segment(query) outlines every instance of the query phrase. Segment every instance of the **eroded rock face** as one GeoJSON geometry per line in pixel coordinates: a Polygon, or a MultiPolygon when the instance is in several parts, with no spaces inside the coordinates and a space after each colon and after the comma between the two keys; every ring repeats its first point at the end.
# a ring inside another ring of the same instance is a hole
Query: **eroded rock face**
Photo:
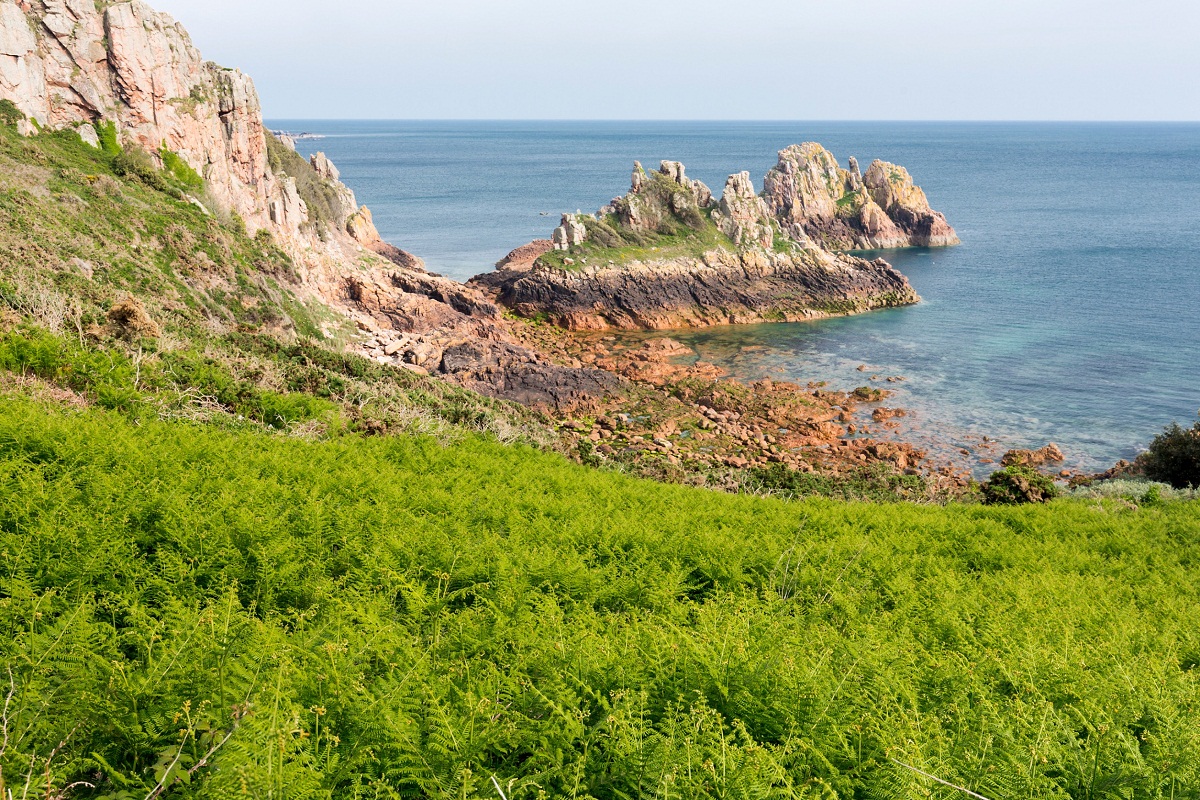
{"type": "Polygon", "coordinates": [[[774,238],[774,230],[768,210],[762,199],[757,196],[748,172],[741,172],[728,178],[717,212],[712,215],[719,229],[739,247],[756,245],[765,248],[771,248],[774,238]]]}
{"type": "Polygon", "coordinates": [[[529,270],[503,270],[472,278],[472,284],[489,290],[497,302],[523,316],[545,315],[555,324],[571,330],[632,329],[660,330],[684,327],[802,320],[855,313],[918,302],[919,298],[903,276],[882,260],[872,261],[810,249],[783,254],[750,247],[739,251],[717,249],[698,257],[569,270],[551,268],[536,264],[529,270]]]}
{"type": "Polygon", "coordinates": [[[0,96],[10,100],[27,115],[45,119],[49,114],[49,95],[46,88],[45,69],[37,51],[38,45],[32,22],[15,3],[0,0],[0,96]]]}
{"type": "Polygon", "coordinates": [[[242,73],[205,62],[181,25],[139,1],[103,6],[90,0],[34,0],[27,11],[10,0],[0,0],[0,94],[44,127],[59,128],[108,120],[116,122],[121,140],[155,154],[163,147],[178,154],[206,180],[210,195],[223,206],[240,214],[252,230],[272,224],[271,204],[287,205],[286,189],[269,170],[259,100],[251,80],[242,73]]]}
{"type": "Polygon", "coordinates": [[[786,234],[797,241],[814,240],[827,248],[837,250],[878,249],[914,246],[944,246],[958,243],[958,238],[941,213],[931,210],[924,194],[903,168],[876,160],[862,176],[856,159],[850,158],[849,169],[842,169],[831,153],[815,142],[790,146],[779,153],[779,162],[767,175],[764,182],[764,197],[767,206],[786,234]]]}
{"type": "Polygon", "coordinates": [[[959,239],[942,214],[932,210],[922,189],[914,184],[911,176],[905,168],[876,159],[871,165],[862,180],[872,199],[905,234],[911,245],[932,247],[959,244],[959,239]]]}

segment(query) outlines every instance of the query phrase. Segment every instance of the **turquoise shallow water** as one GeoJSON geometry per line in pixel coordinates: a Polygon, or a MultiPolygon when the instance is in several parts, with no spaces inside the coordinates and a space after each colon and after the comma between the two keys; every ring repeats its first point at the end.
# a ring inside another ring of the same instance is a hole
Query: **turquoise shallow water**
{"type": "Polygon", "coordinates": [[[853,154],[864,166],[876,157],[906,165],[963,238],[961,248],[884,252],[925,298],[918,306],[844,319],[683,332],[677,336],[741,378],[771,376],[851,388],[867,383],[870,375],[905,376],[892,403],[913,410],[902,433],[947,453],[991,435],[1005,447],[1060,443],[1072,467],[1099,468],[1133,454],[1167,423],[1195,419],[1200,397],[1200,125],[908,123],[616,123],[352,122],[272,121],[273,127],[324,134],[325,139],[301,141],[301,152],[324,151],[339,165],[344,179],[372,209],[384,238],[423,257],[431,269],[462,280],[484,270],[515,246],[549,234],[562,210],[592,210],[626,190],[632,161],[680,160],[718,193],[729,173],[747,168],[759,183],[780,148],[799,141],[820,141],[844,163],[853,154]]]}

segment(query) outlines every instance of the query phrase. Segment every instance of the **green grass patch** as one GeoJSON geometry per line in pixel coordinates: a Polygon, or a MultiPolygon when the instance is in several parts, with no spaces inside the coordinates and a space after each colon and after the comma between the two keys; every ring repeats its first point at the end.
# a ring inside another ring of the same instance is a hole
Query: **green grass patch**
{"type": "Polygon", "coordinates": [[[172,797],[496,797],[493,776],[509,798],[750,797],[846,798],[956,796],[903,764],[990,798],[1185,798],[1200,792],[1200,745],[1192,712],[1200,703],[1200,516],[1194,503],[1059,500],[1023,507],[874,505],[729,496],[595,472],[546,454],[470,436],[449,448],[429,438],[345,438],[323,443],[129,418],[104,411],[54,412],[28,402],[0,405],[0,644],[11,742],[0,758],[4,785],[19,789],[32,762],[39,793],[82,779],[96,785],[77,796],[147,796],[163,778],[172,797]]]}
{"type": "Polygon", "coordinates": [[[706,214],[699,229],[680,224],[665,227],[666,233],[642,233],[620,228],[613,217],[607,215],[602,221],[587,217],[584,221],[589,233],[588,239],[567,251],[551,251],[538,258],[539,263],[560,269],[576,270],[591,266],[625,266],[632,263],[681,258],[700,258],[707,252],[721,249],[733,251],[736,247],[706,214]],[[567,258],[575,263],[566,264],[567,258]]]}

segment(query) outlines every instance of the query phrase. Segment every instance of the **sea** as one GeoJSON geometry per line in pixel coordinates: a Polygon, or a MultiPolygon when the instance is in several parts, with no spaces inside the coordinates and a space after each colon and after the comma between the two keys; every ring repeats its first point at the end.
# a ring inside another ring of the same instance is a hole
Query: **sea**
{"type": "Polygon", "coordinates": [[[958,248],[878,251],[908,277],[924,300],[915,306],[838,319],[679,331],[670,334],[741,380],[773,378],[848,390],[868,384],[896,392],[887,404],[909,410],[898,430],[874,432],[907,439],[979,473],[1004,449],[1057,443],[1066,453],[1065,468],[1095,471],[1136,455],[1166,424],[1193,424],[1200,402],[1200,124],[811,122],[464,122],[271,120],[271,128],[319,136],[298,141],[302,155],[325,151],[373,215],[383,238],[423,258],[430,269],[461,281],[488,270],[512,248],[549,235],[564,211],[593,211],[627,190],[634,160],[654,169],[662,159],[677,160],[718,194],[730,174],[747,169],[758,184],[786,145],[815,140],[830,150],[843,166],[854,155],[864,169],[876,157],[905,166],[962,237],[958,248]]]}

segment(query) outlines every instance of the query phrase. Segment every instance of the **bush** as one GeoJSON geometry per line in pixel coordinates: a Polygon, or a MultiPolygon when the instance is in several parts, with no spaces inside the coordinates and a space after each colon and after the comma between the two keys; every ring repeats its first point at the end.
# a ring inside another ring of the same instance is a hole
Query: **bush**
{"type": "Polygon", "coordinates": [[[985,504],[999,504],[1012,505],[1030,503],[1043,503],[1058,496],[1058,489],[1050,478],[1027,467],[1011,466],[993,474],[981,487],[985,504]]]}
{"type": "Polygon", "coordinates": [[[9,100],[4,99],[0,101],[0,125],[9,126],[14,126],[27,117],[9,100]]]}
{"type": "Polygon", "coordinates": [[[177,154],[164,147],[160,150],[160,157],[163,163],[165,171],[179,184],[186,188],[197,190],[202,189],[204,185],[204,180],[184,159],[177,154]]]}
{"type": "Polygon", "coordinates": [[[157,168],[149,154],[140,148],[134,147],[127,147],[114,157],[113,164],[114,173],[123,177],[137,179],[149,187],[161,191],[168,191],[170,187],[162,174],[157,168]]]}
{"type": "Polygon", "coordinates": [[[1177,489],[1200,486],[1200,421],[1189,430],[1174,423],[1152,441],[1147,451],[1137,460],[1146,476],[1152,480],[1167,483],[1177,489]]]}
{"type": "Polygon", "coordinates": [[[1144,505],[1155,505],[1159,503],[1200,499],[1200,490],[1183,488],[1178,490],[1165,483],[1148,481],[1140,478],[1135,479],[1119,478],[1100,481],[1075,487],[1070,492],[1070,496],[1089,499],[1118,498],[1144,505]]]}
{"type": "Polygon", "coordinates": [[[121,154],[122,151],[115,122],[110,120],[106,120],[94,124],[100,143],[100,148],[103,152],[111,157],[115,157],[121,154]]]}

